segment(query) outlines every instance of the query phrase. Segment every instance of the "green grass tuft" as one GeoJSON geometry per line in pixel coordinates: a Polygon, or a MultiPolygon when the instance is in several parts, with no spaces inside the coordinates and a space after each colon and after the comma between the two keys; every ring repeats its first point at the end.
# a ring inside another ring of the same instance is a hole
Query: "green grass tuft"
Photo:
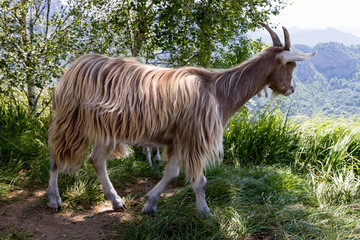
{"type": "Polygon", "coordinates": [[[278,110],[274,110],[266,109],[262,112],[252,113],[244,107],[230,120],[224,135],[224,162],[229,164],[245,166],[249,166],[255,164],[267,164],[278,163],[280,158],[282,162],[287,163],[291,162],[295,155],[298,141],[298,136],[295,125],[288,121],[287,116],[282,116],[278,110]]]}
{"type": "Polygon", "coordinates": [[[36,239],[33,234],[29,233],[30,232],[18,230],[14,228],[11,229],[3,233],[0,232],[0,239],[3,240],[25,240],[36,239]]]}

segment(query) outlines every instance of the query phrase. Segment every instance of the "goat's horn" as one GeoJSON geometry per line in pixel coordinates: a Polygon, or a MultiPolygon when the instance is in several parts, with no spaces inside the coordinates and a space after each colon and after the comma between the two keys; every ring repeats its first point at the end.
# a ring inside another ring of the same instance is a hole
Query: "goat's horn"
{"type": "Polygon", "coordinates": [[[289,51],[282,51],[284,52],[280,53],[281,60],[283,63],[284,64],[288,62],[303,61],[309,60],[310,59],[316,55],[316,52],[308,53],[293,52],[289,51]]]}
{"type": "Polygon", "coordinates": [[[263,26],[270,34],[273,42],[273,46],[276,47],[281,47],[282,45],[282,44],[277,34],[267,25],[261,22],[258,23],[263,26]]]}
{"type": "Polygon", "coordinates": [[[291,46],[289,33],[287,29],[284,27],[282,27],[283,29],[285,41],[285,45],[284,49],[290,51],[290,46],[291,46]]]}

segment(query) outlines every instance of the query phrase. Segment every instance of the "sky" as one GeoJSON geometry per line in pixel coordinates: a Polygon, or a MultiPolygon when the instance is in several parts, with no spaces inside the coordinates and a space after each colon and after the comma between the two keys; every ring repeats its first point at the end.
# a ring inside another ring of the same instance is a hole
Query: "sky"
{"type": "Polygon", "coordinates": [[[275,24],[279,24],[288,28],[293,27],[298,27],[302,29],[325,29],[329,27],[336,28],[345,32],[351,33],[360,37],[360,0],[290,0],[291,4],[281,11],[279,16],[275,16],[271,18],[271,22],[275,24]]]}

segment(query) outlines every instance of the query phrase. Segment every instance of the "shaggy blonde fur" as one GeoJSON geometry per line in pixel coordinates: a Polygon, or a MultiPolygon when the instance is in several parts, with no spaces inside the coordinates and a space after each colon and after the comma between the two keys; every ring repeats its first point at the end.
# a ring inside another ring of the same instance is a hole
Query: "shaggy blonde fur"
{"type": "MultiPolygon", "coordinates": [[[[169,146],[177,151],[180,155],[180,160],[185,169],[187,178],[192,181],[198,181],[201,177],[204,168],[217,162],[222,154],[222,142],[223,128],[231,116],[252,97],[268,86],[274,88],[269,81],[274,73],[281,72],[275,69],[282,68],[281,60],[276,57],[285,49],[277,47],[272,47],[266,49],[253,58],[234,68],[220,73],[204,69],[189,67],[176,69],[172,68],[164,68],[141,64],[132,59],[112,58],[100,55],[90,54],[81,57],[73,63],[60,80],[54,92],[53,98],[54,116],[49,131],[49,143],[51,147],[51,153],[60,171],[74,172],[78,169],[91,143],[105,147],[114,157],[125,157],[129,153],[127,145],[169,146]]],[[[287,66],[290,77],[283,73],[285,83],[289,83],[291,79],[292,67],[287,66]]],[[[275,82],[281,81],[281,77],[276,77],[275,82]]],[[[291,86],[285,87],[280,84],[281,89],[286,89],[291,86]]]]}
{"type": "Polygon", "coordinates": [[[218,75],[210,71],[193,68],[182,68],[178,69],[164,68],[140,64],[132,59],[121,59],[92,54],[81,57],[73,63],[60,80],[54,92],[53,99],[54,115],[49,131],[49,143],[51,147],[51,153],[60,171],[67,171],[74,172],[80,167],[83,157],[87,152],[91,143],[100,144],[107,148],[115,157],[125,157],[128,153],[126,145],[163,145],[174,146],[181,155],[181,162],[184,167],[189,180],[197,181],[201,175],[204,167],[215,163],[222,153],[222,144],[223,124],[215,97],[208,82],[204,81],[203,75],[218,75]]]}

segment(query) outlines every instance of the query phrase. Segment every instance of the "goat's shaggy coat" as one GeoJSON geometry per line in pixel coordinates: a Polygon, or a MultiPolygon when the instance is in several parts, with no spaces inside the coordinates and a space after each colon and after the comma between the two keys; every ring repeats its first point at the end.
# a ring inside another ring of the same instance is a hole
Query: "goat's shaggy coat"
{"type": "Polygon", "coordinates": [[[130,59],[120,59],[91,54],[83,56],[73,63],[60,80],[53,97],[53,103],[55,112],[49,132],[49,142],[58,168],[62,171],[78,169],[83,159],[82,155],[87,152],[90,142],[98,142],[110,147],[113,155],[117,157],[125,157],[128,151],[125,144],[156,145],[174,145],[182,155],[181,159],[187,175],[192,180],[197,179],[205,166],[215,161],[222,152],[222,145],[223,123],[213,91],[215,83],[211,83],[212,77],[219,75],[206,70],[191,68],[169,69],[140,64],[130,59]]]}
{"type": "Polygon", "coordinates": [[[282,47],[277,36],[268,26],[264,25],[272,35],[274,46],[266,49],[253,58],[234,68],[220,73],[208,70],[188,67],[179,69],[158,67],[141,64],[131,59],[121,59],[92,54],[83,56],[74,62],[62,77],[54,91],[53,99],[54,115],[49,131],[49,142],[51,149],[51,168],[48,192],[50,207],[58,209],[62,206],[57,185],[57,178],[60,171],[77,171],[91,143],[96,145],[90,158],[104,189],[105,197],[112,201],[114,209],[125,208],[125,203],[116,193],[106,173],[106,155],[110,153],[118,158],[128,155],[127,145],[167,146],[168,160],[162,180],[146,195],[147,201],[143,210],[146,213],[155,213],[156,203],[168,183],[179,175],[179,162],[184,166],[187,178],[191,181],[197,200],[197,209],[203,212],[209,212],[205,199],[206,179],[202,172],[206,166],[216,163],[222,154],[222,144],[223,128],[231,116],[252,97],[268,86],[278,93],[289,95],[294,92],[295,84],[292,80],[292,73],[296,61],[303,61],[311,58],[314,54],[290,53],[290,43],[287,31],[285,28],[285,47],[282,47]]]}

